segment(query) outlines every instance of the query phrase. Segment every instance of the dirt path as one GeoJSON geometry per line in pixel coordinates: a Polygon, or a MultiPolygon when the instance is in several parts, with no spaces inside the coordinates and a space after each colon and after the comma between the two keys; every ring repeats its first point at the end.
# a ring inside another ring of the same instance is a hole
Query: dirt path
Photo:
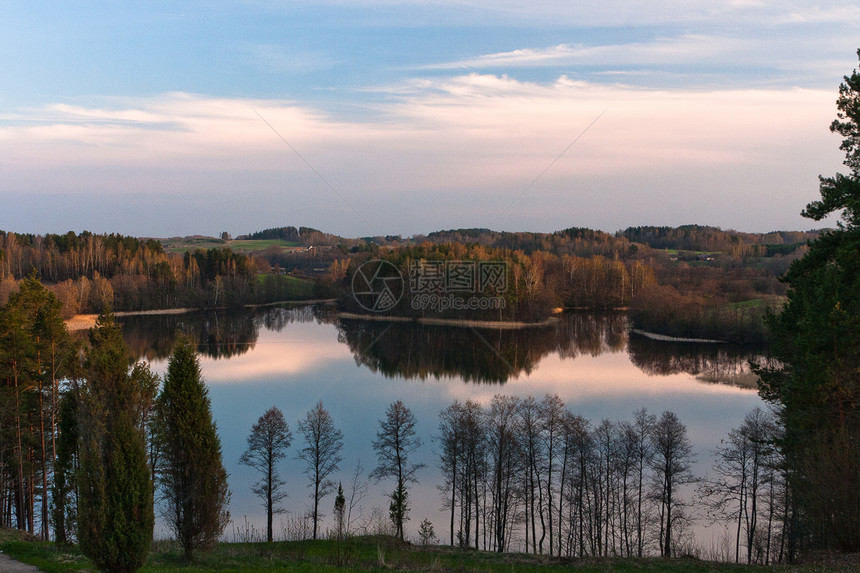
{"type": "Polygon", "coordinates": [[[38,573],[42,571],[34,566],[22,563],[14,560],[1,552],[0,553],[0,573],[38,573]]]}

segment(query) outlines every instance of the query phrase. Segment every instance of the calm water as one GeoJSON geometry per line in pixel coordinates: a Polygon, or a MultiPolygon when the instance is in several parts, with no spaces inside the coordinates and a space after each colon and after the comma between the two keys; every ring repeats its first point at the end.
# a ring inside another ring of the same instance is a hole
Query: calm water
{"type": "MultiPolygon", "coordinates": [[[[356,463],[364,464],[365,476],[376,465],[372,444],[380,419],[391,402],[400,399],[416,414],[418,431],[425,442],[414,458],[426,464],[410,494],[412,507],[406,533],[416,538],[418,525],[425,517],[432,519],[439,539],[448,540],[447,520],[436,485],[439,481],[434,442],[439,412],[455,400],[473,399],[486,404],[496,393],[541,399],[546,394],[558,394],[570,409],[597,424],[603,419],[626,420],[641,406],[656,414],[672,409],[686,425],[699,459],[695,470],[702,475],[710,468],[710,453],[730,429],[739,425],[747,412],[762,402],[748,383],[748,352],[721,345],[692,345],[655,342],[628,333],[624,315],[566,314],[555,326],[520,330],[478,329],[336,319],[323,309],[304,307],[238,313],[195,313],[181,316],[131,317],[122,320],[125,336],[136,356],[150,361],[155,370],[163,374],[176,331],[188,332],[198,344],[203,375],[208,385],[232,490],[230,510],[236,528],[244,530],[246,522],[264,531],[266,518],[259,500],[249,490],[258,477],[252,469],[238,464],[251,426],[265,410],[274,405],[282,410],[294,433],[293,445],[281,468],[289,496],[284,506],[294,514],[303,513],[309,506],[309,492],[300,462],[293,457],[301,446],[296,431],[297,421],[320,399],[344,434],[343,461],[335,480],[341,480],[347,493],[356,463]]],[[[368,519],[374,506],[387,511],[385,495],[392,487],[392,482],[372,483],[362,506],[363,517],[368,519]]],[[[334,496],[323,501],[328,526],[334,496]]],[[[275,517],[275,536],[282,530],[278,523],[290,514],[275,517]]],[[[228,528],[227,538],[233,538],[234,527],[228,528]]],[[[700,539],[707,547],[712,539],[700,539]]]]}

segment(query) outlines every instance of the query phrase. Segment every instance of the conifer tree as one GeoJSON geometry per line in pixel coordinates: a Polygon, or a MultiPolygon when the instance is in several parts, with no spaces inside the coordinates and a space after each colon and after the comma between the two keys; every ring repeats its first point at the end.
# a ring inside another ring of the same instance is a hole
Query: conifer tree
{"type": "Polygon", "coordinates": [[[789,285],[788,300],[780,313],[771,317],[769,323],[773,338],[770,353],[774,359],[769,367],[760,369],[762,398],[778,404],[785,432],[781,446],[787,461],[796,524],[789,538],[789,555],[794,556],[801,542],[812,548],[833,548],[853,552],[860,550],[860,399],[860,73],[856,69],[839,87],[837,119],[831,125],[830,130],[843,136],[841,147],[846,156],[844,163],[851,172],[820,179],[820,199],[808,204],[802,215],[818,221],[836,213],[841,217],[837,229],[826,233],[810,245],[807,254],[794,262],[782,280],[789,285]]]}
{"type": "Polygon", "coordinates": [[[190,341],[181,336],[169,361],[162,391],[156,405],[155,437],[159,453],[159,483],[163,494],[168,523],[180,542],[186,559],[191,561],[194,551],[208,551],[220,537],[229,520],[227,474],[222,462],[221,443],[212,417],[210,400],[202,377],[198,360],[190,341]]]}
{"type": "Polygon", "coordinates": [[[80,548],[100,569],[119,572],[132,572],[140,568],[146,560],[152,540],[154,522],[152,481],[148,462],[143,420],[139,416],[141,401],[152,396],[154,377],[139,375],[146,370],[136,369],[134,377],[130,374],[128,351],[111,310],[103,311],[90,335],[91,347],[87,354],[85,365],[86,378],[79,406],[80,452],[78,515],[78,533],[80,548]]]}

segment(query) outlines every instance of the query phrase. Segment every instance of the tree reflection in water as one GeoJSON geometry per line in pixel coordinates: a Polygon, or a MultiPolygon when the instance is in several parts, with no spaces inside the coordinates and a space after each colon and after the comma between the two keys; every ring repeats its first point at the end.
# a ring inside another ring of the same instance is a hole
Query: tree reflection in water
{"type": "Polygon", "coordinates": [[[757,388],[757,376],[753,374],[750,368],[750,362],[759,360],[764,348],[712,343],[691,343],[653,340],[635,333],[630,335],[627,344],[627,350],[632,363],[648,375],[661,376],[684,373],[692,375],[701,382],[730,384],[746,388],[757,388]]]}
{"type": "Polygon", "coordinates": [[[175,315],[130,316],[119,319],[134,359],[163,360],[171,355],[178,332],[189,336],[202,356],[218,359],[238,356],[254,348],[261,328],[280,332],[293,323],[333,324],[338,330],[338,341],[348,346],[357,364],[390,378],[445,379],[457,378],[467,382],[501,384],[533,371],[542,358],[553,352],[568,360],[584,355],[590,356],[627,351],[632,362],[648,375],[692,374],[701,381],[727,383],[754,388],[755,378],[749,370],[749,360],[755,359],[760,349],[720,344],[698,344],[657,341],[635,334],[629,334],[626,316],[619,313],[567,313],[551,324],[514,329],[432,325],[409,322],[340,318],[327,306],[303,306],[192,312],[175,315]]]}
{"type": "Polygon", "coordinates": [[[342,319],[338,322],[339,340],[349,346],[357,363],[388,377],[407,378],[459,378],[467,382],[500,383],[531,373],[541,359],[549,353],[556,352],[568,359],[582,354],[597,355],[607,352],[622,352],[626,341],[624,316],[616,314],[569,314],[550,325],[514,329],[427,325],[411,322],[394,322],[342,319]]]}

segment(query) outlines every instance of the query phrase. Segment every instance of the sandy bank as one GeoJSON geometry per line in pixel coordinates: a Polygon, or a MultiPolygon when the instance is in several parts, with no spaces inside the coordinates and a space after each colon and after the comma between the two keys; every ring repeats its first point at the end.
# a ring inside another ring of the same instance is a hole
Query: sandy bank
{"type": "MultiPolygon", "coordinates": [[[[64,321],[68,330],[71,331],[86,330],[94,327],[98,316],[97,314],[80,314],[64,321]]],[[[144,315],[169,315],[184,314],[189,312],[193,312],[200,309],[184,308],[178,308],[176,309],[165,309],[155,310],[137,311],[115,312],[116,317],[144,315]]]]}
{"type": "MultiPolygon", "coordinates": [[[[136,311],[120,311],[113,314],[117,317],[132,316],[155,315],[176,315],[205,310],[225,310],[228,307],[203,308],[183,308],[163,309],[136,311]]],[[[98,314],[80,314],[64,321],[69,331],[86,330],[94,327],[98,314]]],[[[291,300],[260,304],[251,304],[245,305],[245,308],[261,308],[275,306],[283,304],[312,304],[331,303],[337,299],[312,299],[310,300],[291,300]]]]}

